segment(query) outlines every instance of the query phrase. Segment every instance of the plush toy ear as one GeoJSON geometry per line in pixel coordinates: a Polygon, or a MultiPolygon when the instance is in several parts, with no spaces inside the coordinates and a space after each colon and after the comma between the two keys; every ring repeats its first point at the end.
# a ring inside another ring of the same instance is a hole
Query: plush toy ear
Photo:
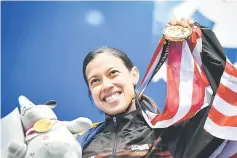
{"type": "Polygon", "coordinates": [[[56,101],[54,100],[50,100],[46,102],[45,105],[46,105],[52,109],[56,107],[56,101]]]}

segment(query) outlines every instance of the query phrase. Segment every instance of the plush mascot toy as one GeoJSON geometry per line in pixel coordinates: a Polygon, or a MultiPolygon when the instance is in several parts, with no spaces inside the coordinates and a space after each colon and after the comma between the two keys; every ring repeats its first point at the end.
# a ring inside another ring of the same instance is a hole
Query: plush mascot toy
{"type": "Polygon", "coordinates": [[[73,135],[82,131],[86,130],[91,127],[91,122],[88,118],[84,118],[80,117],[72,121],[61,121],[57,120],[57,116],[55,114],[52,110],[56,105],[56,101],[49,101],[43,105],[35,105],[24,96],[19,96],[19,102],[21,109],[21,119],[25,133],[25,143],[20,141],[11,142],[8,148],[8,158],[82,158],[82,150],[80,145],[73,135]]]}

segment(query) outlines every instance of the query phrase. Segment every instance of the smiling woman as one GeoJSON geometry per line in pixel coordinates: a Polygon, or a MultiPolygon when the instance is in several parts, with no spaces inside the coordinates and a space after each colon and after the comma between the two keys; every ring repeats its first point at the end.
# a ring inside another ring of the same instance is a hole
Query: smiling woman
{"type": "Polygon", "coordinates": [[[143,157],[149,155],[154,157],[156,152],[165,151],[165,146],[160,150],[151,150],[155,143],[156,135],[159,136],[160,130],[152,130],[146,122],[142,115],[142,108],[148,107],[145,103],[145,98],[147,103],[152,103],[148,98],[142,97],[142,100],[138,99],[135,90],[136,85],[139,79],[139,73],[137,68],[133,64],[126,54],[119,49],[107,47],[101,47],[89,53],[84,60],[83,67],[83,73],[85,81],[87,84],[89,89],[89,93],[92,97],[97,107],[105,113],[106,117],[105,122],[99,125],[96,129],[102,129],[95,137],[89,144],[84,144],[83,157],[98,156],[103,156],[101,155],[112,157],[121,156],[128,157],[132,156],[139,157],[143,157]]]}
{"type": "Polygon", "coordinates": [[[134,100],[135,92],[134,88],[137,83],[139,78],[139,74],[137,68],[133,66],[133,64],[127,56],[123,52],[113,48],[108,48],[104,47],[106,48],[101,48],[96,50],[89,53],[85,60],[84,65],[84,69],[83,69],[85,80],[89,87],[89,90],[92,96],[97,107],[99,108],[107,114],[111,115],[115,115],[124,112],[128,112],[136,109],[134,100]]]}

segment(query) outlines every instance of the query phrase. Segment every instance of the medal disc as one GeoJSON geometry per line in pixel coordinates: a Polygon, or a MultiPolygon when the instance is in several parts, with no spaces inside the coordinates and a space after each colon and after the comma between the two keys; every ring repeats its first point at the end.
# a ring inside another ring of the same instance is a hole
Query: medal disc
{"type": "Polygon", "coordinates": [[[186,39],[190,36],[192,32],[192,28],[190,27],[185,27],[178,25],[168,25],[164,28],[163,33],[164,37],[168,40],[173,41],[182,41],[186,39]]]}
{"type": "Polygon", "coordinates": [[[43,119],[44,120],[40,120],[35,123],[33,127],[36,132],[40,132],[40,133],[48,131],[52,128],[52,124],[53,124],[51,120],[43,119]]]}

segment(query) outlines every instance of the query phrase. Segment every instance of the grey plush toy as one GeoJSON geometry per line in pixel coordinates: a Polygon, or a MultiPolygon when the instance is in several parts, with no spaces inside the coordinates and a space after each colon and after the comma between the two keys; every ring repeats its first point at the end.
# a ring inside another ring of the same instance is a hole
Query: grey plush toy
{"type": "Polygon", "coordinates": [[[57,120],[57,116],[55,114],[52,110],[56,105],[56,101],[50,101],[45,104],[41,105],[36,105],[34,104],[24,96],[19,96],[19,102],[21,109],[21,119],[25,133],[25,142],[17,141],[11,142],[8,148],[8,158],[81,158],[82,150],[80,145],[73,135],[82,131],[86,130],[91,127],[91,121],[87,118],[80,117],[72,121],[61,121],[57,120]]]}

